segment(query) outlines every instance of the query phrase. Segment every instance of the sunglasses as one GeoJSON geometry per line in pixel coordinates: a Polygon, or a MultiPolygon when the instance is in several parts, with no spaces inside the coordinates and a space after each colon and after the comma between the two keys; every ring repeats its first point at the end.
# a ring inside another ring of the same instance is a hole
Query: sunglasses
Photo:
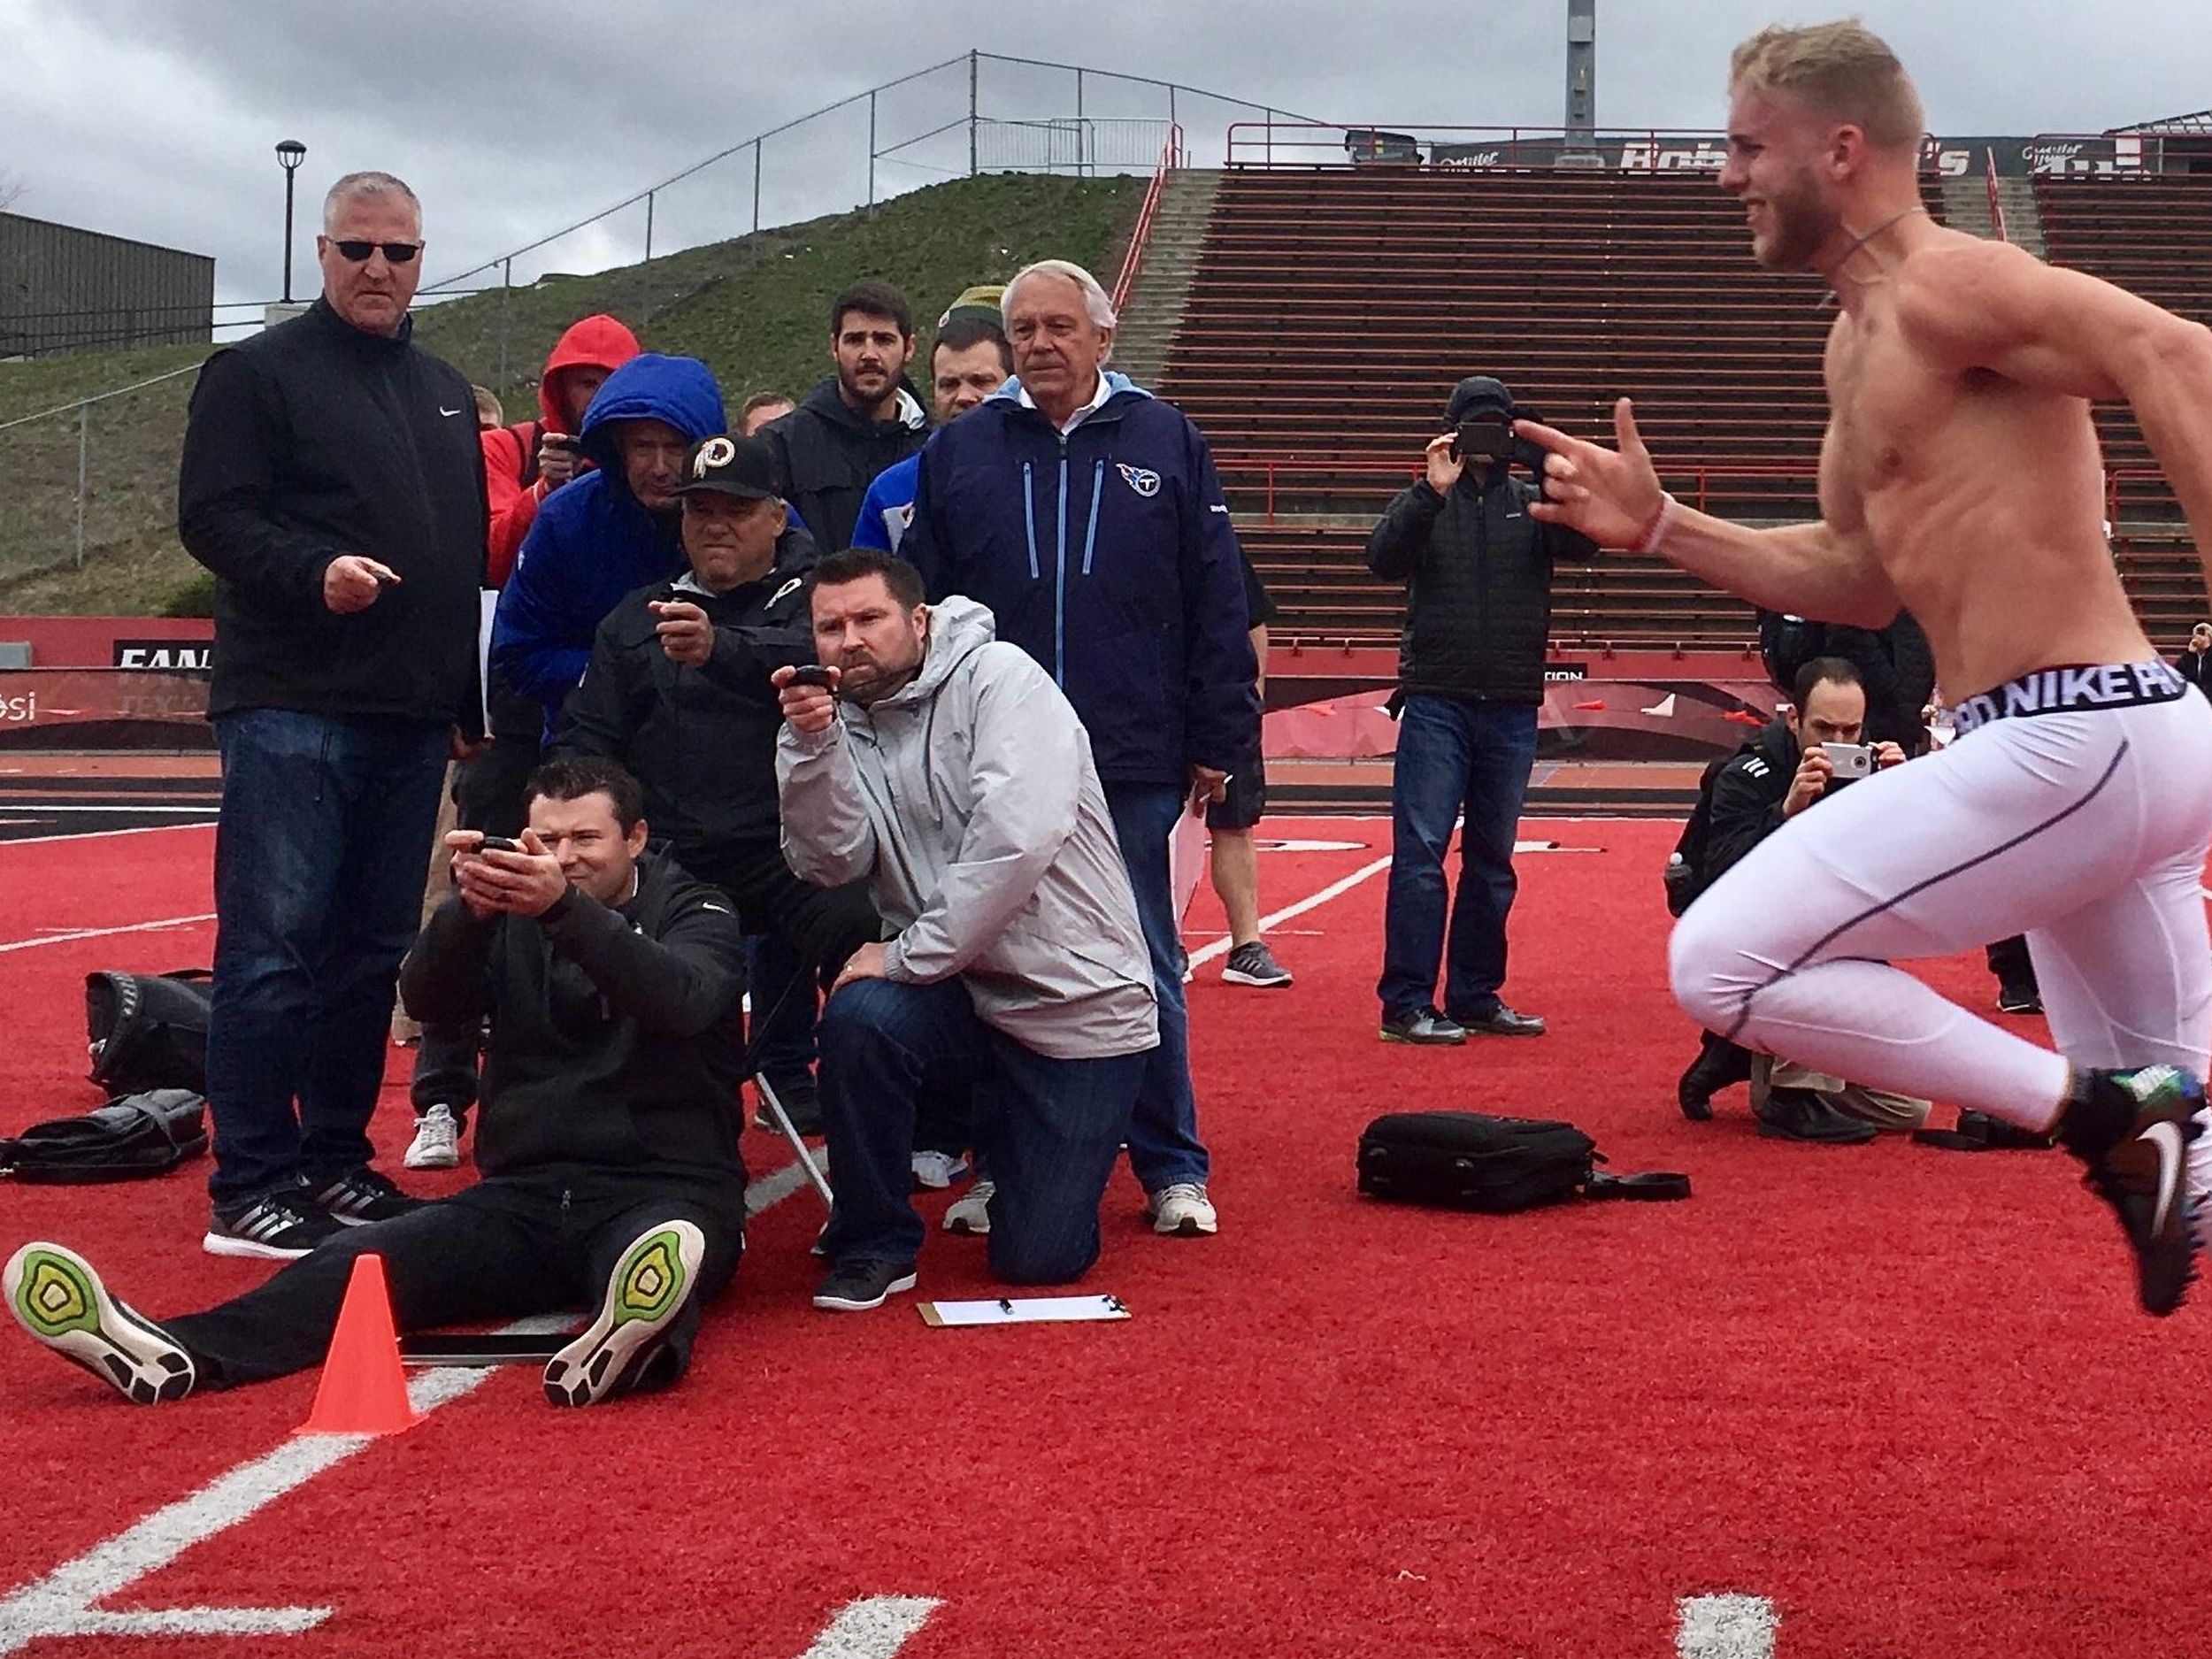
{"type": "Polygon", "coordinates": [[[355,263],[364,263],[375,252],[380,250],[388,262],[394,265],[403,265],[413,262],[424,244],[403,242],[379,242],[363,240],[341,240],[330,242],[346,260],[355,263]]]}

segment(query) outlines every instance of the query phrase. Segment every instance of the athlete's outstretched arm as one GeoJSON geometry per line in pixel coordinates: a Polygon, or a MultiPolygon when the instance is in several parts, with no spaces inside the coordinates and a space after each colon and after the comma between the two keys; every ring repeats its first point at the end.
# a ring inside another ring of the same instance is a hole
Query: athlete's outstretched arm
{"type": "Polygon", "coordinates": [[[1637,432],[1631,400],[1622,397],[1615,405],[1617,450],[1608,449],[1536,422],[1517,421],[1516,431],[1545,449],[1544,501],[1530,508],[1539,519],[1568,525],[1608,548],[1633,549],[1655,529],[1664,529],[1659,553],[1680,567],[1764,609],[1878,629],[1893,619],[1901,605],[1864,534],[1840,530],[1824,521],[1755,530],[1675,504],[1661,520],[1667,501],[1649,455],[1637,432]]]}
{"type": "Polygon", "coordinates": [[[2021,250],[2001,243],[1974,242],[1930,251],[1913,261],[1898,292],[1899,320],[1920,349],[1952,370],[1985,369],[2032,389],[2094,400],[2124,400],[2131,406],[2154,454],[2177,495],[2212,580],[2212,331],[2085,273],[2046,266],[2021,250]]]}

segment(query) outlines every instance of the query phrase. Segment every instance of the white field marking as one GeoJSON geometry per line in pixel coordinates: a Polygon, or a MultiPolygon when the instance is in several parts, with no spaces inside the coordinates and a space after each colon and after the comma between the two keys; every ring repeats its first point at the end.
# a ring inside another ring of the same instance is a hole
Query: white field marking
{"type": "Polygon", "coordinates": [[[79,841],[106,837],[164,833],[182,830],[212,829],[215,826],[211,821],[206,823],[137,826],[48,835],[19,837],[0,841],[0,848],[68,841],[79,841]]]}
{"type": "Polygon", "coordinates": [[[853,1601],[841,1609],[799,1659],[893,1659],[908,1639],[919,1631],[941,1602],[933,1598],[878,1596],[853,1601]]]}
{"type": "Polygon", "coordinates": [[[197,814],[212,817],[220,810],[214,805],[132,803],[127,804],[42,803],[18,803],[8,810],[32,813],[41,816],[70,813],[140,813],[197,814]]]}
{"type": "MultiPolygon", "coordinates": [[[[296,1633],[317,1627],[330,1616],[330,1608],[192,1608],[123,1613],[96,1607],[173,1563],[190,1548],[243,1522],[285,1494],[367,1448],[374,1436],[309,1435],[289,1439],[271,1451],[235,1467],[207,1486],[163,1508],[39,1579],[0,1598],[0,1655],[12,1655],[40,1638],[66,1636],[296,1633]]],[[[438,1367],[419,1372],[409,1380],[410,1400],[424,1416],[476,1390],[496,1373],[490,1368],[438,1367]]],[[[772,1171],[747,1188],[748,1216],[758,1214],[806,1185],[796,1164],[772,1171]]],[[[851,1646],[822,1650],[849,1659],[888,1658],[936,1603],[900,1601],[899,1606],[923,1609],[888,1647],[851,1646]]],[[[548,1334],[572,1328],[572,1317],[552,1314],[518,1320],[502,1328],[501,1334],[548,1334]]],[[[879,1604],[863,1601],[847,1612],[879,1604]]],[[[839,1632],[834,1623],[821,1640],[839,1632]]]]}
{"type": "Polygon", "coordinates": [[[1678,1659],[1774,1659],[1777,1619],[1771,1601],[1765,1597],[1732,1594],[1683,1597],[1678,1603],[1679,1622],[1675,1647],[1678,1659]]]}
{"type": "MultiPolygon", "coordinates": [[[[1315,910],[1388,868],[1392,860],[1386,856],[1373,861],[1309,897],[1260,918],[1260,927],[1263,933],[1271,926],[1315,910]]],[[[1188,953],[1188,964],[1192,969],[1228,953],[1233,945],[1233,936],[1225,934],[1209,944],[1188,953]]]]}
{"type": "Polygon", "coordinates": [[[206,913],[109,927],[63,931],[35,938],[0,942],[0,954],[94,938],[168,929],[215,920],[215,913],[206,913]]]}

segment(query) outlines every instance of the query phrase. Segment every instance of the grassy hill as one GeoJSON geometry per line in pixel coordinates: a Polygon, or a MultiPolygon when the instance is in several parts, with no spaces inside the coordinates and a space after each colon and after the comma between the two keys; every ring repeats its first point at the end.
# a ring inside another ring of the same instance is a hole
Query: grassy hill
{"type": "MultiPolygon", "coordinates": [[[[511,420],[534,413],[536,371],[561,333],[580,316],[607,311],[630,323],[648,349],[700,357],[716,372],[732,409],[754,389],[804,390],[828,371],[826,303],[841,286],[865,276],[891,280],[912,296],[925,349],[937,313],[966,285],[1001,279],[1035,257],[1069,257],[1112,280],[1142,193],[1143,180],[1006,174],[954,180],[863,211],[773,229],[586,277],[549,279],[530,288],[488,292],[418,310],[417,339],[503,397],[511,420]]],[[[86,567],[0,578],[0,613],[139,614],[204,608],[205,582],[173,538],[174,466],[193,377],[185,375],[94,407],[87,443],[86,567]]],[[[12,481],[0,504],[0,574],[69,559],[73,543],[80,438],[74,419],[0,429],[0,474],[12,481]]],[[[196,363],[205,348],[177,347],[0,365],[0,421],[196,363]]]]}

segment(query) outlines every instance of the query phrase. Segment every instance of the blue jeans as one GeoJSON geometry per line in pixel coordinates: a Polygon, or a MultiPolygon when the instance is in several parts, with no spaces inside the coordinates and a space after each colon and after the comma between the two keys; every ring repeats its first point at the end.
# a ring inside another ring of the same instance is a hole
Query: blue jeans
{"type": "Polygon", "coordinates": [[[389,717],[332,717],[257,708],[223,715],[215,721],[224,781],[214,865],[218,931],[206,1065],[215,1164],[209,1187],[219,1207],[235,1205],[302,1180],[321,1181],[368,1163],[373,1153],[365,1132],[381,1082],[398,966],[416,932],[449,738],[447,727],[389,717]]]}
{"type": "Polygon", "coordinates": [[[1393,856],[1386,901],[1385,963],[1378,990],[1385,1018],[1406,1018],[1434,1002],[1440,954],[1445,956],[1444,1011],[1456,1018],[1479,1018],[1496,1012],[1507,965],[1507,919],[1517,889],[1511,854],[1536,749],[1538,708],[1534,705],[1459,700],[1417,693],[1404,699],[1396,748],[1393,794],[1393,856]],[[1447,954],[1445,856],[1456,821],[1463,818],[1460,879],[1451,902],[1447,954]]]}
{"type": "Polygon", "coordinates": [[[836,1199],[822,1249],[835,1263],[871,1260],[910,1264],[918,1254],[925,1229],[910,1200],[916,1110],[926,1075],[956,1071],[974,1080],[976,1143],[997,1186],[989,1205],[988,1260],[995,1277],[1015,1284],[1061,1284],[1077,1279],[1094,1263],[1100,1249],[1099,1209],[1127,1126],[1146,1055],[1058,1060],[1037,1053],[980,1020],[962,982],[956,978],[925,987],[872,979],[850,981],[826,1001],[820,1024],[820,1091],[836,1199]]]}
{"type": "Polygon", "coordinates": [[[1160,1042],[1148,1056],[1128,1136],[1130,1166],[1148,1194],[1179,1182],[1206,1183],[1210,1162],[1207,1149],[1198,1138],[1194,1095],[1190,1071],[1187,1010],[1182,978],[1187,964],[1169,866],[1169,842],[1188,797],[1178,785],[1110,783],[1103,789],[1131,883],[1154,974],[1160,1042]]]}

